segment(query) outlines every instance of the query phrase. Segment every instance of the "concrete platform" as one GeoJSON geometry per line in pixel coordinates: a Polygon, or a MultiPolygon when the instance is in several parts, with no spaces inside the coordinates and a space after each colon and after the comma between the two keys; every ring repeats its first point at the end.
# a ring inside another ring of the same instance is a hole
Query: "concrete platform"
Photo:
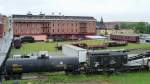
{"type": "Polygon", "coordinates": [[[4,37],[0,39],[0,69],[1,71],[1,67],[3,63],[6,58],[8,52],[11,46],[11,44],[13,37],[12,32],[7,32],[4,37]]]}

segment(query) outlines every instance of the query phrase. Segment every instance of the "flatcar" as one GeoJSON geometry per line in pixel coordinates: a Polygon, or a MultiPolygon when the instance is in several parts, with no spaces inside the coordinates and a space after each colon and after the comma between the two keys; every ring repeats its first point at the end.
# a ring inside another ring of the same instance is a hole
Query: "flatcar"
{"type": "Polygon", "coordinates": [[[104,44],[102,45],[89,45],[88,44],[87,49],[94,49],[92,50],[96,49],[94,50],[99,49],[106,49],[107,47],[108,46],[104,44]]]}
{"type": "Polygon", "coordinates": [[[104,44],[108,45],[108,47],[115,47],[122,46],[126,46],[128,43],[125,41],[110,41],[104,44]]]}

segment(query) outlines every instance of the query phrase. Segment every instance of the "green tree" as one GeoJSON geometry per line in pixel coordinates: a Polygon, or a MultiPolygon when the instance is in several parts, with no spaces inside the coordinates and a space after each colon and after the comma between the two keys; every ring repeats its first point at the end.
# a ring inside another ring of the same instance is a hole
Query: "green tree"
{"type": "Polygon", "coordinates": [[[145,30],[145,32],[143,33],[150,34],[150,24],[147,24],[145,30]]]}
{"type": "Polygon", "coordinates": [[[120,29],[118,24],[117,23],[114,27],[115,30],[119,30],[120,29]]]}
{"type": "Polygon", "coordinates": [[[100,24],[104,24],[102,16],[101,19],[100,24]]]}
{"type": "Polygon", "coordinates": [[[144,22],[140,22],[135,25],[135,29],[137,33],[144,33],[144,32],[146,28],[146,23],[144,22]]]}
{"type": "Polygon", "coordinates": [[[123,29],[134,29],[136,33],[149,33],[150,29],[150,24],[149,24],[145,22],[139,22],[137,23],[132,24],[128,23],[123,23],[119,26],[123,29]]]}
{"type": "Polygon", "coordinates": [[[125,23],[122,23],[120,26],[121,29],[129,29],[129,25],[125,23]]]}

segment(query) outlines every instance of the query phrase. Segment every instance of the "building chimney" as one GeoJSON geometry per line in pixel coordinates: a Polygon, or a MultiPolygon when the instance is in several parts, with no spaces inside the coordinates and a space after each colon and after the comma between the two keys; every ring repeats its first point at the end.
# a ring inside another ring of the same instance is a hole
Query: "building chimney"
{"type": "Polygon", "coordinates": [[[44,16],[45,14],[41,12],[40,13],[39,15],[44,16]]]}
{"type": "Polygon", "coordinates": [[[26,14],[28,15],[32,15],[31,11],[30,11],[26,14]]]}
{"type": "Polygon", "coordinates": [[[61,16],[61,12],[59,12],[59,16],[61,16]]]}
{"type": "Polygon", "coordinates": [[[55,14],[53,11],[52,13],[53,17],[55,14]]]}

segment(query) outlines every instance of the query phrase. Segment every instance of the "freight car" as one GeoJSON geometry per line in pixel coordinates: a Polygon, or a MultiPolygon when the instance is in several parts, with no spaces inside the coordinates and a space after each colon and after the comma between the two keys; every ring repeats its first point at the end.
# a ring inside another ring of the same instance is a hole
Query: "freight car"
{"type": "Polygon", "coordinates": [[[85,70],[87,71],[85,72],[93,72],[91,73],[95,72],[93,73],[98,72],[102,72],[100,71],[105,72],[113,72],[120,71],[123,67],[123,65],[127,63],[127,54],[123,52],[90,52],[86,55],[88,56],[87,59],[88,59],[87,62],[87,66],[85,70]]]}
{"type": "Polygon", "coordinates": [[[123,66],[128,70],[133,70],[146,69],[150,70],[150,52],[145,52],[140,54],[139,54],[135,56],[130,57],[129,55],[128,59],[128,63],[123,66]]]}
{"type": "Polygon", "coordinates": [[[19,37],[15,37],[13,40],[13,42],[14,48],[19,49],[20,49],[22,45],[21,40],[19,37]]]}
{"type": "Polygon", "coordinates": [[[110,41],[106,43],[105,44],[109,47],[115,47],[122,46],[126,46],[128,43],[125,41],[110,41]]]}
{"type": "Polygon", "coordinates": [[[127,54],[122,52],[88,52],[87,55],[87,60],[84,62],[80,62],[79,57],[59,57],[54,57],[42,55],[40,57],[34,58],[24,58],[8,59],[5,66],[5,79],[15,78],[16,79],[21,78],[22,73],[42,72],[49,72],[64,71],[68,74],[69,73],[89,73],[106,72],[112,72],[119,71],[122,67],[127,61],[127,54]]]}
{"type": "Polygon", "coordinates": [[[124,35],[118,34],[114,35],[116,34],[111,34],[110,37],[111,40],[124,41],[136,43],[139,42],[139,36],[137,35],[124,35]]]}
{"type": "Polygon", "coordinates": [[[34,38],[31,36],[21,36],[20,39],[21,37],[21,41],[22,43],[27,42],[31,43],[35,42],[34,38]]]}
{"type": "Polygon", "coordinates": [[[12,59],[8,59],[7,63],[6,61],[5,70],[5,79],[7,79],[7,80],[11,78],[11,77],[16,79],[17,78],[21,78],[21,74],[24,73],[40,72],[50,72],[63,71],[67,71],[65,72],[70,73],[77,72],[75,71],[79,68],[79,64],[78,59],[77,57],[49,57],[51,56],[47,57],[43,56],[42,57],[34,58],[24,58],[12,59]]]}
{"type": "MultiPolygon", "coordinates": [[[[75,43],[71,44],[71,45],[75,46],[86,49],[88,45],[85,43],[75,43]]],[[[57,45],[55,48],[59,50],[62,50],[62,45],[57,45]]]]}
{"type": "Polygon", "coordinates": [[[102,45],[89,45],[88,44],[87,49],[94,49],[92,50],[96,49],[94,50],[99,49],[106,49],[107,47],[108,46],[104,44],[102,45]]]}
{"type": "Polygon", "coordinates": [[[148,70],[146,69],[150,70],[150,52],[146,52],[139,54],[135,56],[129,57],[127,53],[125,52],[119,52],[109,51],[107,52],[88,52],[87,55],[87,60],[84,64],[80,64],[80,71],[84,71],[86,73],[108,72],[116,72],[125,71],[135,70],[139,69],[137,70],[143,69],[148,70]]]}
{"type": "Polygon", "coordinates": [[[150,52],[143,53],[136,56],[128,57],[128,54],[124,52],[106,51],[102,52],[87,52],[86,59],[87,60],[83,62],[80,62],[79,57],[81,60],[80,56],[68,57],[67,56],[63,57],[54,57],[48,56],[45,54],[40,54],[42,55],[35,57],[37,58],[22,58],[12,59],[8,59],[5,66],[4,74],[5,79],[9,79],[12,78],[16,79],[21,78],[22,73],[42,72],[49,72],[64,71],[67,73],[94,73],[109,72],[109,73],[128,70],[133,70],[137,69],[146,68],[150,69],[150,52]]]}

